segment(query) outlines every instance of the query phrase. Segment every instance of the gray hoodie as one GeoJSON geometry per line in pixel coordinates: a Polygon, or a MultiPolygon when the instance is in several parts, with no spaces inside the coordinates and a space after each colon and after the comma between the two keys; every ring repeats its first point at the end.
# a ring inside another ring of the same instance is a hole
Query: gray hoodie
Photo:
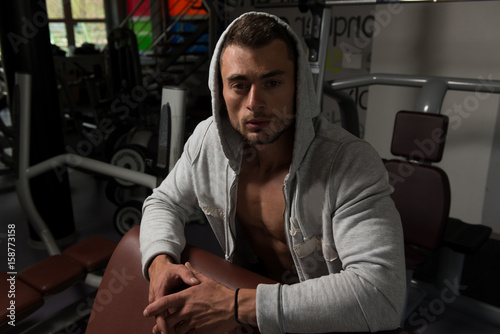
{"type": "MultiPolygon", "coordinates": [[[[257,288],[257,319],[260,332],[264,334],[293,333],[320,333],[336,331],[379,331],[398,327],[404,306],[406,286],[402,229],[399,216],[390,196],[392,190],[387,181],[387,174],[380,158],[371,146],[322,118],[315,97],[313,81],[307,57],[303,52],[299,52],[297,73],[295,141],[292,161],[283,189],[285,201],[284,221],[287,243],[297,271],[284,274],[284,282],[293,282],[293,276],[298,277],[299,283],[289,284],[260,284],[257,288]]],[[[157,254],[168,254],[176,261],[180,261],[180,255],[185,245],[184,224],[196,208],[202,208],[225,254],[226,260],[233,261],[236,249],[243,242],[237,237],[236,208],[238,178],[242,156],[243,141],[220,111],[222,104],[218,77],[220,50],[225,33],[218,42],[210,67],[209,85],[212,93],[213,116],[200,123],[186,144],[182,156],[170,174],[144,203],[140,239],[144,276],[148,278],[148,266],[157,254]]],[[[301,50],[300,40],[286,24],[280,21],[288,30],[301,50]]]]}

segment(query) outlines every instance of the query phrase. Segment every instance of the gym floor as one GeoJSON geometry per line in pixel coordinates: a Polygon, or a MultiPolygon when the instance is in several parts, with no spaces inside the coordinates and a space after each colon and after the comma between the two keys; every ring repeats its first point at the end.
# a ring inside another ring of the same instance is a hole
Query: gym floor
{"type": "MultiPolygon", "coordinates": [[[[107,180],[74,170],[70,175],[71,192],[76,229],[80,240],[93,235],[98,235],[118,242],[121,236],[113,226],[113,215],[117,207],[107,199],[105,193],[107,180]]],[[[436,334],[496,334],[500,333],[500,327],[489,324],[483,320],[475,318],[454,309],[452,304],[439,308],[431,301],[423,306],[413,317],[412,325],[406,324],[408,328],[413,329],[415,333],[436,334]]],[[[0,175],[0,215],[1,219],[0,242],[2,248],[6,247],[7,224],[16,224],[16,260],[17,272],[47,257],[47,252],[42,249],[37,249],[28,245],[29,233],[25,216],[18,202],[13,178],[9,175],[0,175]]],[[[47,299],[42,307],[4,333],[21,333],[32,326],[60,312],[64,312],[68,305],[76,303],[83,309],[92,305],[90,297],[95,290],[82,284],[78,284],[58,294],[47,299]]],[[[191,223],[186,228],[188,242],[216,253],[220,255],[220,250],[207,224],[191,223]]],[[[85,318],[81,321],[67,324],[60,330],[54,333],[84,333],[85,327],[85,318]]],[[[6,270],[6,261],[1,261],[0,270],[6,270]]],[[[484,290],[491,289],[485,285],[484,290]]],[[[40,334],[45,332],[36,331],[40,334]]]]}

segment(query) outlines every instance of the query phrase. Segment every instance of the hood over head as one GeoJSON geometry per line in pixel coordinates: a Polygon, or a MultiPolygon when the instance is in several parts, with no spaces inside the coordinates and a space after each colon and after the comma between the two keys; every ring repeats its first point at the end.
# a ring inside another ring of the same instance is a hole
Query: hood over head
{"type": "Polygon", "coordinates": [[[224,104],[220,79],[220,70],[219,66],[222,49],[228,30],[238,21],[248,15],[261,15],[274,18],[279,24],[285,27],[295,44],[297,50],[296,73],[295,129],[295,140],[293,154],[292,164],[290,168],[290,173],[294,172],[302,159],[310,143],[314,137],[314,118],[318,116],[320,112],[316,99],[316,95],[312,75],[307,57],[302,47],[301,41],[289,25],[282,20],[275,16],[267,13],[253,12],[248,12],[235,19],[225,30],[218,41],[210,64],[209,81],[209,86],[212,98],[212,109],[215,121],[217,125],[221,142],[224,152],[230,163],[231,168],[238,172],[243,151],[243,146],[244,142],[241,136],[232,126],[228,118],[222,115],[224,104]]]}

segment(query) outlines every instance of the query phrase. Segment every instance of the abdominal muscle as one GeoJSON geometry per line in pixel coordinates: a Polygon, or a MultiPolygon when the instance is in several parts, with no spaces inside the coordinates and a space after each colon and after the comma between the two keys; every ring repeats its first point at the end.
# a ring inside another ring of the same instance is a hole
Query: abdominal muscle
{"type": "Polygon", "coordinates": [[[286,273],[292,270],[294,265],[288,247],[285,242],[274,237],[267,231],[265,229],[244,224],[244,227],[251,244],[254,253],[265,266],[268,277],[283,283],[284,277],[290,276],[286,273]]]}
{"type": "Polygon", "coordinates": [[[269,277],[277,281],[282,282],[288,271],[292,270],[294,266],[290,251],[286,243],[284,222],[283,217],[285,206],[282,190],[283,179],[285,174],[275,178],[268,179],[263,182],[256,181],[255,178],[251,181],[247,181],[245,177],[241,178],[238,187],[237,216],[244,229],[252,247],[253,251],[265,266],[269,277]]]}

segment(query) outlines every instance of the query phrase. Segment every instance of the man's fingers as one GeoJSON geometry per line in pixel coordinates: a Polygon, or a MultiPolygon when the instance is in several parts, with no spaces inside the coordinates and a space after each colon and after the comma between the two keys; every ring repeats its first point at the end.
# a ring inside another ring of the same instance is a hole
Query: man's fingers
{"type": "Polygon", "coordinates": [[[168,295],[157,299],[153,302],[148,305],[143,312],[144,317],[156,316],[168,311],[172,309],[176,309],[183,306],[184,303],[183,298],[179,297],[179,293],[168,295]]]}
{"type": "Polygon", "coordinates": [[[178,329],[181,323],[182,325],[186,321],[185,317],[178,313],[174,313],[165,318],[165,321],[167,329],[179,334],[179,329],[178,329]]]}
{"type": "Polygon", "coordinates": [[[153,295],[152,290],[153,289],[149,288],[148,301],[150,304],[153,300],[153,295]]]}
{"type": "Polygon", "coordinates": [[[202,282],[208,280],[209,278],[207,277],[199,271],[193,267],[192,266],[189,262],[186,262],[185,267],[194,274],[196,279],[200,282],[202,282]]]}
{"type": "Polygon", "coordinates": [[[191,328],[191,324],[187,321],[181,321],[181,322],[175,325],[175,330],[176,334],[183,334],[192,333],[191,328]]]}
{"type": "Polygon", "coordinates": [[[149,304],[150,303],[151,303],[155,300],[155,296],[156,298],[154,291],[153,293],[153,289],[150,285],[148,299],[149,304]]]}
{"type": "Polygon", "coordinates": [[[197,277],[195,272],[192,270],[196,270],[194,268],[190,267],[187,266],[188,263],[186,263],[185,270],[182,270],[178,273],[181,278],[183,282],[191,286],[196,285],[200,283],[200,281],[197,277]]]}
{"type": "Polygon", "coordinates": [[[162,332],[166,334],[170,332],[167,331],[167,325],[165,319],[166,318],[162,315],[157,317],[156,318],[156,324],[153,329],[153,333],[158,334],[159,334],[162,332]]]}

